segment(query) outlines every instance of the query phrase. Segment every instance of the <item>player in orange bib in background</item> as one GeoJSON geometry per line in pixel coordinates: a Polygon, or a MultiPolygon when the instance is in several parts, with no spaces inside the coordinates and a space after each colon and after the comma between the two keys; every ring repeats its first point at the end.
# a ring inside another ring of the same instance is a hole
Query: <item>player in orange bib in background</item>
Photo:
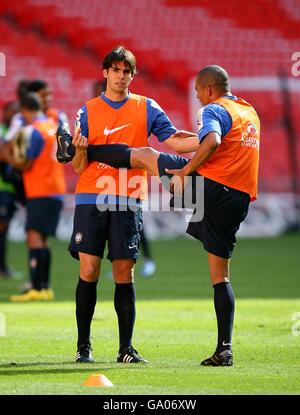
{"type": "MultiPolygon", "coordinates": [[[[89,159],[109,164],[114,167],[145,168],[153,175],[172,177],[169,190],[181,197],[188,176],[192,176],[193,201],[197,192],[197,179],[201,179],[204,186],[204,208],[203,217],[198,220],[191,220],[186,233],[201,241],[208,255],[211,282],[214,289],[214,301],[218,330],[218,339],[216,349],[212,356],[200,362],[204,366],[229,366],[233,365],[232,342],[232,334],[235,302],[230,280],[230,260],[236,241],[236,234],[242,221],[246,218],[250,201],[256,200],[257,193],[260,135],[260,121],[254,108],[244,100],[233,95],[230,90],[228,73],[216,64],[202,69],[196,79],[197,98],[203,107],[198,114],[199,131],[197,148],[190,147],[190,151],[197,150],[191,160],[179,156],[158,152],[150,148],[133,149],[116,146],[88,146],[87,153],[89,159]]],[[[65,146],[72,150],[68,145],[70,141],[66,135],[67,142],[65,146]]],[[[187,140],[191,143],[191,138],[182,138],[183,143],[187,140]]],[[[188,145],[183,147],[188,152],[188,145]]]]}
{"type": "Polygon", "coordinates": [[[25,152],[19,152],[19,146],[14,147],[14,141],[10,142],[14,149],[13,158],[9,161],[22,171],[26,198],[26,208],[27,216],[26,221],[27,243],[29,254],[29,269],[32,286],[26,293],[12,296],[10,301],[17,302],[23,302],[41,300],[51,300],[55,297],[53,291],[50,287],[50,275],[51,253],[48,244],[48,237],[55,234],[66,188],[63,169],[61,165],[56,162],[55,155],[56,144],[54,135],[56,126],[52,119],[46,117],[42,112],[41,100],[37,94],[29,93],[22,98],[20,103],[21,113],[27,125],[21,131],[24,136],[26,145],[25,152]]]}

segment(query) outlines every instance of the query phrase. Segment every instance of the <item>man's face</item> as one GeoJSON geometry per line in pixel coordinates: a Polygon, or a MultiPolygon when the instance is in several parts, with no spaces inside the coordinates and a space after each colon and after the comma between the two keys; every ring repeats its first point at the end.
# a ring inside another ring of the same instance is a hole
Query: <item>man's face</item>
{"type": "Polygon", "coordinates": [[[210,102],[211,93],[211,89],[210,86],[205,86],[197,79],[195,84],[196,96],[201,105],[205,106],[206,105],[210,102]]]}
{"type": "Polygon", "coordinates": [[[51,106],[53,94],[52,95],[52,90],[48,87],[47,87],[38,91],[38,95],[40,96],[42,103],[42,108],[44,112],[48,110],[51,106]]]}
{"type": "Polygon", "coordinates": [[[131,72],[130,67],[123,62],[114,62],[112,66],[107,70],[104,69],[103,72],[104,77],[107,79],[107,90],[117,93],[123,93],[127,91],[131,82],[133,78],[133,74],[131,72]]]}

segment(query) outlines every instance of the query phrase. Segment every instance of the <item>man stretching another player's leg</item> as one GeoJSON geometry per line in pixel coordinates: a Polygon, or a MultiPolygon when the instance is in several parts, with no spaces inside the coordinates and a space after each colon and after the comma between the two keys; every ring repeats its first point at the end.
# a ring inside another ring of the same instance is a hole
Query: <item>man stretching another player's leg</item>
{"type": "MultiPolygon", "coordinates": [[[[160,153],[150,148],[130,148],[118,145],[104,146],[88,146],[88,159],[109,164],[114,167],[143,168],[152,174],[162,176],[166,174],[172,175],[171,188],[175,194],[182,194],[184,186],[184,176],[204,176],[204,218],[197,222],[190,222],[187,233],[201,241],[208,255],[211,282],[214,289],[214,301],[218,331],[217,347],[212,356],[202,361],[201,366],[229,366],[233,365],[232,344],[232,335],[235,301],[229,277],[229,264],[236,240],[235,236],[241,223],[247,217],[249,202],[256,199],[257,191],[260,133],[260,122],[255,110],[249,103],[233,95],[230,90],[228,74],[224,69],[216,65],[203,68],[198,74],[195,85],[198,99],[203,106],[199,113],[199,135],[200,144],[192,160],[164,153],[160,153]]],[[[63,161],[68,161],[74,149],[70,143],[70,137],[65,136],[63,149],[69,148],[69,156],[63,161]]],[[[61,154],[60,148],[57,155],[61,154]]]]}

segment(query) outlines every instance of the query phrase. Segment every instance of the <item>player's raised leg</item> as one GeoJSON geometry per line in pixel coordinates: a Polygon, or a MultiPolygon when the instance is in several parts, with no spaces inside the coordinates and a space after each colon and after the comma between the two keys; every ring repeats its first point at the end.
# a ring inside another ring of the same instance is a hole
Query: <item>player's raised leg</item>
{"type": "MultiPolygon", "coordinates": [[[[96,161],[102,163],[108,164],[113,167],[118,168],[143,168],[153,175],[158,175],[157,161],[160,154],[159,152],[149,147],[131,148],[125,144],[105,144],[101,145],[89,145],[87,151],[89,161],[96,161]]],[[[66,163],[72,160],[75,154],[75,148],[72,143],[73,137],[65,130],[61,127],[59,127],[56,134],[57,144],[57,154],[56,152],[57,160],[61,163],[66,163]]]]}
{"type": "Polygon", "coordinates": [[[143,148],[136,148],[130,149],[131,154],[130,157],[130,162],[131,168],[142,168],[146,170],[150,174],[155,176],[159,176],[158,164],[158,160],[161,153],[149,147],[143,148]]]}

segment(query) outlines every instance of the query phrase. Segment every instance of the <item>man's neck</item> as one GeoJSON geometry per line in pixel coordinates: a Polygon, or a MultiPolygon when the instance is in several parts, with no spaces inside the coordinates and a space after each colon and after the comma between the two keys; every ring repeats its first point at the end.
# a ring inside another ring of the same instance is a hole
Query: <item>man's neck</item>
{"type": "Polygon", "coordinates": [[[232,95],[231,91],[227,91],[217,94],[212,98],[211,99],[209,103],[213,102],[223,97],[229,96],[233,96],[232,95]]]}
{"type": "Polygon", "coordinates": [[[125,100],[128,96],[128,90],[125,91],[121,93],[117,93],[113,91],[105,91],[104,93],[105,97],[112,101],[114,101],[116,102],[125,100]]]}
{"type": "Polygon", "coordinates": [[[225,91],[222,96],[231,96],[234,95],[230,92],[232,91],[225,91]]]}

